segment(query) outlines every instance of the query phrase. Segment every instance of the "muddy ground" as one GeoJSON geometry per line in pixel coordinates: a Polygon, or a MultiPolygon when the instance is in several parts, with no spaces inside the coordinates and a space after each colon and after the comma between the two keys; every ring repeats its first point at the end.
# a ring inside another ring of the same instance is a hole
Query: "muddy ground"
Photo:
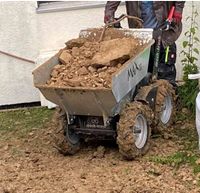
{"type": "Polygon", "coordinates": [[[152,137],[151,149],[145,156],[134,161],[124,161],[118,151],[118,147],[113,143],[107,142],[91,142],[83,146],[80,152],[73,156],[62,157],[52,146],[52,134],[56,125],[54,118],[52,116],[52,111],[45,110],[46,113],[45,122],[40,122],[36,125],[38,118],[32,110],[24,110],[21,115],[18,111],[16,118],[8,113],[4,116],[5,112],[0,113],[1,125],[0,136],[0,193],[20,193],[24,192],[29,193],[104,193],[159,193],[163,192],[176,193],[200,192],[199,180],[200,174],[199,157],[197,149],[197,138],[193,121],[186,119],[190,116],[181,115],[176,119],[176,123],[172,127],[170,133],[162,136],[156,136],[152,137]],[[21,126],[29,128],[22,136],[21,126]],[[9,127],[5,132],[1,127],[9,127]],[[5,117],[8,117],[10,121],[6,121],[5,117]],[[25,118],[30,118],[27,122],[25,122],[25,118]]]}

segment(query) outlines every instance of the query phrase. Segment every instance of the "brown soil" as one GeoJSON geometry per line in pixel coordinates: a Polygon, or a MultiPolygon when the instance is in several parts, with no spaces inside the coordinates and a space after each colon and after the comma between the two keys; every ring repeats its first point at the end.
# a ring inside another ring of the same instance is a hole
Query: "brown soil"
{"type": "Polygon", "coordinates": [[[197,177],[192,173],[192,169],[185,165],[177,170],[172,167],[148,161],[148,156],[154,155],[169,155],[177,151],[180,147],[174,140],[160,138],[152,139],[150,150],[147,155],[134,161],[127,161],[123,160],[115,145],[100,143],[101,146],[95,142],[85,145],[76,155],[64,157],[60,154],[52,147],[51,136],[57,124],[53,121],[48,127],[33,132],[23,139],[18,139],[13,135],[6,142],[0,141],[0,193],[77,193],[164,193],[196,193],[200,191],[197,185],[197,177]]]}
{"type": "Polygon", "coordinates": [[[129,37],[116,37],[105,34],[104,40],[101,42],[96,41],[82,38],[72,39],[66,43],[66,48],[60,51],[59,60],[60,63],[53,68],[51,75],[51,79],[47,83],[48,85],[53,86],[58,86],[81,87],[98,87],[111,88],[111,78],[114,73],[128,60],[132,57],[139,53],[144,46],[136,39],[129,37]]]}

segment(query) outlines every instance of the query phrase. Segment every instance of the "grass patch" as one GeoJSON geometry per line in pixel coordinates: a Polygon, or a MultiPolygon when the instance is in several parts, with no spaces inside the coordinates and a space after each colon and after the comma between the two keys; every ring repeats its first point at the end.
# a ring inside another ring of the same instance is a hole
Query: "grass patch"
{"type": "Polygon", "coordinates": [[[0,138],[4,138],[4,139],[8,138],[11,134],[15,134],[17,137],[21,138],[25,137],[28,133],[34,130],[42,128],[52,117],[54,110],[50,110],[46,108],[29,108],[27,109],[22,109],[10,111],[4,111],[0,112],[0,138]]]}
{"type": "Polygon", "coordinates": [[[158,156],[154,156],[149,158],[150,161],[164,165],[166,165],[174,167],[176,169],[178,169],[181,165],[186,164],[194,168],[193,169],[194,174],[196,174],[200,172],[200,165],[197,163],[195,162],[200,158],[197,155],[193,154],[189,154],[186,152],[176,152],[175,154],[168,156],[162,157],[158,156]]]}
{"type": "Polygon", "coordinates": [[[176,152],[175,154],[168,156],[165,157],[155,156],[149,158],[150,161],[164,165],[166,165],[174,167],[174,169],[178,169],[181,165],[187,164],[189,166],[193,168],[193,173],[196,174],[200,173],[200,166],[198,162],[197,164],[197,160],[199,160],[199,156],[195,154],[189,154],[186,152],[176,152]]]}
{"type": "Polygon", "coordinates": [[[185,120],[185,126],[176,127],[173,132],[173,135],[176,136],[177,140],[178,140],[177,143],[183,146],[185,151],[189,151],[193,152],[198,150],[198,136],[196,128],[194,123],[192,124],[187,124],[187,122],[189,121],[185,120]]]}
{"type": "Polygon", "coordinates": [[[188,115],[189,114],[181,113],[181,112],[177,114],[175,118],[175,120],[176,122],[181,121],[189,120],[194,119],[194,117],[192,113],[188,115]]]}
{"type": "Polygon", "coordinates": [[[187,165],[191,167],[192,167],[194,174],[200,173],[200,159],[198,147],[198,135],[195,126],[194,122],[194,118],[190,115],[189,114],[185,114],[182,112],[178,112],[176,116],[176,121],[181,121],[181,124],[177,124],[174,128],[172,132],[172,134],[177,145],[180,145],[181,149],[177,152],[171,155],[167,156],[154,156],[148,157],[149,161],[157,163],[164,165],[167,165],[173,167],[174,169],[178,169],[181,165],[187,165]]]}

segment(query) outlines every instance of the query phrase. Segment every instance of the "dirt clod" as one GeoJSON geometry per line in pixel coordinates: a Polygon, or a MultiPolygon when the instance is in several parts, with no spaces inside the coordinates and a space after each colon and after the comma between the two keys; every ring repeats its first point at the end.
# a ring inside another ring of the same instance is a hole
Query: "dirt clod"
{"type": "Polygon", "coordinates": [[[198,161],[197,159],[195,163],[198,165],[200,165],[200,159],[198,159],[198,161]]]}
{"type": "Polygon", "coordinates": [[[66,48],[60,51],[59,60],[60,63],[54,67],[51,73],[51,78],[47,81],[47,85],[54,86],[59,86],[78,87],[76,86],[85,87],[91,87],[110,88],[111,86],[112,75],[128,60],[135,55],[141,51],[144,47],[139,41],[139,39],[135,39],[132,37],[125,37],[117,38],[113,36],[113,38],[104,38],[104,41],[100,42],[88,39],[80,38],[69,40],[66,44],[66,48]]]}
{"type": "Polygon", "coordinates": [[[93,157],[96,158],[103,158],[105,154],[105,150],[106,151],[104,146],[100,146],[98,147],[96,152],[94,152],[93,157]]]}
{"type": "Polygon", "coordinates": [[[72,49],[74,47],[81,47],[86,41],[86,40],[82,38],[78,38],[76,39],[72,39],[66,42],[65,45],[66,43],[66,48],[68,49],[72,49]]]}
{"type": "Polygon", "coordinates": [[[91,66],[89,66],[88,69],[91,73],[93,73],[97,71],[96,68],[95,68],[91,66]]]}
{"type": "Polygon", "coordinates": [[[81,75],[87,75],[88,73],[88,71],[86,67],[85,66],[81,67],[78,71],[78,74],[81,75]]]}
{"type": "Polygon", "coordinates": [[[128,38],[124,38],[120,39],[118,38],[116,39],[110,40],[100,43],[100,49],[98,53],[96,53],[92,59],[91,64],[94,65],[110,66],[110,62],[115,60],[119,60],[127,56],[127,60],[130,56],[133,56],[135,49],[138,44],[135,39],[128,38]]]}
{"type": "Polygon", "coordinates": [[[63,50],[60,56],[59,57],[60,62],[66,65],[71,62],[72,58],[72,56],[69,52],[68,50],[63,50]]]}

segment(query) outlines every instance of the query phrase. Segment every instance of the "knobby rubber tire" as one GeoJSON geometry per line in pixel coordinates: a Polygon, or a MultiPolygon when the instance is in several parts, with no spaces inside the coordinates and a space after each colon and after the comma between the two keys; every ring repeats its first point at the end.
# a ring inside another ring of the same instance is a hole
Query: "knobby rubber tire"
{"type": "Polygon", "coordinates": [[[170,127],[172,124],[173,123],[176,112],[175,99],[176,101],[175,91],[173,88],[173,86],[166,80],[158,80],[153,84],[156,84],[158,88],[157,91],[155,106],[155,116],[152,127],[153,133],[162,133],[166,131],[168,127],[170,127]],[[170,96],[171,99],[172,109],[170,117],[167,123],[164,124],[161,120],[161,113],[163,109],[162,109],[165,99],[166,96],[170,96]]]}
{"type": "Polygon", "coordinates": [[[66,113],[61,109],[59,108],[56,113],[57,124],[58,126],[55,131],[54,134],[54,146],[58,151],[60,153],[64,155],[72,155],[78,152],[80,148],[80,141],[75,144],[73,144],[69,141],[67,135],[66,137],[66,132],[68,128],[66,113]]]}
{"type": "Polygon", "coordinates": [[[140,102],[134,102],[132,103],[128,103],[121,113],[119,122],[117,126],[117,143],[119,148],[119,152],[123,155],[124,158],[128,160],[132,160],[137,157],[144,155],[149,149],[151,132],[150,123],[153,118],[153,113],[151,109],[147,105],[143,104],[140,102]],[[138,114],[142,114],[146,119],[147,123],[147,139],[145,145],[140,149],[136,147],[135,143],[136,139],[133,133],[133,129],[132,129],[135,124],[135,121],[138,114]]]}

